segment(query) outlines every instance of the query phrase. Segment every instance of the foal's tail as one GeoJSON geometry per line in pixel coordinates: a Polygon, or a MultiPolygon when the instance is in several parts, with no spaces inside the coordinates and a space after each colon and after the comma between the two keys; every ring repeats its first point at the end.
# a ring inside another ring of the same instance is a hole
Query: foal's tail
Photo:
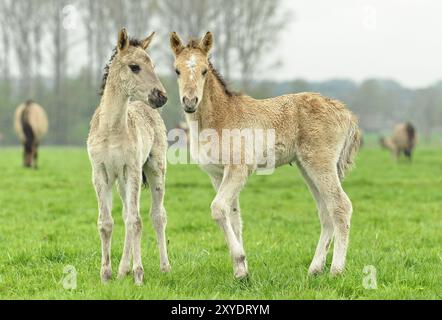
{"type": "Polygon", "coordinates": [[[357,120],[353,116],[351,122],[346,138],[343,149],[342,149],[339,160],[337,164],[337,168],[339,177],[341,181],[345,178],[346,173],[352,168],[356,155],[359,150],[361,143],[362,136],[358,126],[357,120]]]}

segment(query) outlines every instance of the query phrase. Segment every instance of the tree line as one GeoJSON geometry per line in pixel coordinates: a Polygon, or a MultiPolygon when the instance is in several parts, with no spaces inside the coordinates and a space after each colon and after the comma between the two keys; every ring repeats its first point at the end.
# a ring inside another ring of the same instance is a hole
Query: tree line
{"type": "MultiPolygon", "coordinates": [[[[442,116],[441,84],[418,90],[407,89],[392,81],[369,80],[361,84],[339,80],[320,83],[311,83],[301,80],[282,82],[254,81],[255,76],[271,65],[265,65],[263,57],[266,51],[275,46],[281,33],[294,19],[294,14],[285,10],[282,0],[179,0],[1,0],[0,5],[0,20],[2,24],[0,36],[0,133],[3,137],[1,144],[11,144],[16,142],[12,129],[12,115],[16,106],[27,99],[32,99],[43,105],[48,112],[51,126],[47,143],[84,145],[89,125],[89,120],[99,101],[98,95],[103,69],[113,49],[117,32],[123,26],[127,27],[131,35],[142,38],[154,30],[158,32],[158,39],[168,39],[169,31],[177,31],[183,38],[198,37],[210,29],[216,36],[215,65],[235,89],[240,89],[258,98],[294,92],[315,91],[343,100],[360,116],[363,129],[369,132],[376,132],[388,129],[397,121],[413,120],[428,139],[441,128],[442,116]]],[[[172,56],[167,41],[159,41],[155,46],[157,65],[170,66],[161,70],[162,79],[168,91],[170,102],[162,113],[168,127],[172,128],[182,119],[175,79],[172,73],[172,56]]]]}
{"type": "MultiPolygon", "coordinates": [[[[97,93],[104,67],[114,46],[117,32],[123,26],[127,27],[131,35],[142,37],[154,30],[159,31],[160,39],[167,39],[170,30],[178,31],[184,38],[199,37],[209,29],[217,34],[217,55],[221,69],[227,78],[237,77],[241,80],[242,86],[247,87],[258,69],[251,67],[260,61],[265,50],[273,43],[289,20],[288,15],[281,7],[282,0],[210,0],[186,0],[182,1],[162,0],[1,0],[0,5],[0,19],[2,23],[0,38],[0,88],[1,96],[0,131],[4,131],[5,141],[10,142],[10,129],[8,123],[12,106],[23,100],[32,99],[42,103],[48,111],[51,122],[52,135],[49,142],[61,144],[78,142],[75,138],[77,132],[83,132],[87,126],[83,122],[95,108],[98,101],[97,93]],[[83,65],[77,66],[80,59],[83,65]]],[[[156,61],[162,64],[171,64],[171,55],[167,44],[163,41],[156,50],[161,50],[165,61],[156,61]]]]}

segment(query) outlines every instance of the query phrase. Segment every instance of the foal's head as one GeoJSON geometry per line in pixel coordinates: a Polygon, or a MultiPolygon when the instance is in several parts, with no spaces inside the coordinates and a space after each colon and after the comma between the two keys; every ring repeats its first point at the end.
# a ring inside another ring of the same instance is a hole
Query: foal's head
{"type": "Polygon", "coordinates": [[[123,29],[119,32],[116,50],[108,67],[108,72],[105,74],[103,82],[103,91],[107,82],[117,83],[113,90],[121,90],[129,96],[141,101],[149,105],[153,108],[161,108],[167,101],[166,92],[155,71],[153,63],[146,51],[154,37],[154,33],[142,41],[129,38],[125,29],[123,29]]]}
{"type": "Polygon", "coordinates": [[[201,41],[192,40],[185,48],[178,36],[175,32],[171,34],[170,44],[175,56],[175,68],[178,78],[179,89],[181,102],[186,113],[195,113],[203,97],[204,88],[208,73],[211,67],[208,57],[213,45],[213,36],[209,31],[201,41]]]}

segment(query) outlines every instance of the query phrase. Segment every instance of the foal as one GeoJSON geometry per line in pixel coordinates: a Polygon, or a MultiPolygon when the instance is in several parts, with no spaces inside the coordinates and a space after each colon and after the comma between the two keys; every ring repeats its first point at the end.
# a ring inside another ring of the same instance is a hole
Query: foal
{"type": "Polygon", "coordinates": [[[167,142],[165,125],[158,111],[154,110],[163,106],[167,101],[165,90],[155,73],[153,64],[146,51],[153,38],[154,34],[142,41],[129,39],[125,29],[119,32],[118,43],[104,76],[102,98],[92,120],[88,141],[88,149],[93,171],[93,182],[97,195],[99,210],[98,225],[102,243],[102,265],[101,274],[103,282],[111,279],[111,238],[113,226],[112,212],[112,187],[116,181],[123,204],[123,213],[126,230],[124,249],[119,268],[119,278],[127,275],[130,271],[131,260],[133,255],[133,271],[136,285],[142,284],[144,275],[141,256],[141,241],[142,221],[139,211],[139,201],[142,182],[145,176],[151,188],[152,203],[151,212],[154,227],[157,234],[161,269],[164,273],[170,271],[166,245],[166,213],[163,203],[165,188],[166,160],[167,142]],[[130,98],[138,100],[131,103],[130,98]]]}
{"type": "MultiPolygon", "coordinates": [[[[276,167],[296,162],[316,201],[322,226],[322,231],[315,255],[309,270],[310,275],[323,272],[325,266],[327,253],[333,238],[335,242],[331,273],[335,275],[344,272],[349,236],[352,205],[340,183],[351,166],[360,144],[360,134],[355,116],[340,102],[312,93],[293,94],[265,100],[257,100],[247,96],[233,93],[228,89],[208,59],[213,43],[213,36],[208,32],[201,41],[192,40],[187,46],[183,45],[177,34],[173,33],[170,40],[175,57],[175,67],[178,78],[180,96],[190,129],[191,152],[197,150],[198,154],[191,154],[196,159],[211,157],[204,153],[205,145],[198,137],[198,131],[207,129],[222,140],[225,129],[253,129],[274,130],[275,134],[274,154],[276,167]]],[[[224,232],[234,265],[234,274],[236,278],[245,278],[248,274],[248,270],[242,237],[242,223],[239,202],[240,191],[245,185],[249,176],[257,170],[258,159],[251,163],[245,162],[243,156],[240,163],[213,161],[199,165],[209,174],[217,194],[211,206],[212,216],[224,232]]],[[[250,153],[248,146],[241,146],[240,154],[250,153]]],[[[230,150],[230,160],[234,151],[230,150]]]]}

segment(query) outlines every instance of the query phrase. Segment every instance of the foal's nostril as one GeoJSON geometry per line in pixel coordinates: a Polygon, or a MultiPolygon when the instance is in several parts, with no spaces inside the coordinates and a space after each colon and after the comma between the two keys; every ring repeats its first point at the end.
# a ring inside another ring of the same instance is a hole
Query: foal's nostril
{"type": "Polygon", "coordinates": [[[166,104],[168,100],[167,96],[161,93],[160,94],[158,100],[159,104],[162,106],[166,104]]]}
{"type": "Polygon", "coordinates": [[[162,107],[163,106],[167,103],[168,100],[166,94],[161,91],[158,89],[153,89],[150,95],[149,96],[149,100],[151,104],[158,108],[162,107]]]}
{"type": "Polygon", "coordinates": [[[196,107],[198,103],[198,99],[199,98],[195,97],[191,99],[187,98],[189,97],[184,97],[182,101],[184,106],[192,107],[196,107]]]}

